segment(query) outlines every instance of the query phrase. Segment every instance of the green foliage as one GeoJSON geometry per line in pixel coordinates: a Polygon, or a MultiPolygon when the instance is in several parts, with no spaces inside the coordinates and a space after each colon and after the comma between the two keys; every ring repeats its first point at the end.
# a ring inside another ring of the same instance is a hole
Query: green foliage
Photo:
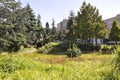
{"type": "Polygon", "coordinates": [[[24,27],[21,22],[24,20],[21,20],[22,10],[20,8],[20,3],[15,1],[15,0],[4,1],[4,0],[0,2],[1,5],[0,6],[1,9],[0,10],[0,12],[2,12],[0,15],[0,44],[2,51],[10,51],[8,52],[14,51],[18,51],[20,46],[21,45],[25,45],[26,41],[26,36],[24,35],[25,31],[24,33],[24,27]],[[5,8],[3,7],[6,6],[5,8]],[[22,29],[21,27],[22,25],[22,29]]]}
{"type": "Polygon", "coordinates": [[[75,20],[75,16],[73,10],[71,10],[69,15],[70,15],[68,20],[67,27],[67,29],[70,31],[66,34],[66,38],[70,40],[73,40],[74,38],[73,39],[74,35],[73,37],[74,32],[73,32],[75,20]]]}
{"type": "Polygon", "coordinates": [[[0,13],[1,11],[0,16],[0,42],[1,50],[4,51],[8,51],[10,52],[17,51],[19,50],[21,45],[26,46],[24,47],[28,47],[28,45],[31,45],[35,47],[39,47],[38,43],[41,44],[42,44],[43,36],[43,31],[40,19],[41,19],[40,15],[38,15],[37,19],[36,19],[33,11],[29,4],[26,4],[28,5],[22,8],[20,3],[14,0],[3,0],[1,1],[0,2],[0,13]]]}
{"type": "Polygon", "coordinates": [[[118,46],[116,50],[117,55],[116,56],[114,60],[114,66],[115,72],[116,70],[119,75],[120,73],[120,46],[118,46]]]}
{"type": "Polygon", "coordinates": [[[38,49],[38,53],[59,53],[64,52],[64,48],[62,48],[61,43],[51,42],[47,44],[38,49]]]}
{"type": "Polygon", "coordinates": [[[90,40],[94,39],[92,38],[96,39],[96,45],[97,43],[97,39],[101,39],[104,38],[106,32],[105,30],[105,26],[101,16],[99,13],[98,9],[97,8],[93,6],[89,3],[88,4],[84,1],[81,7],[79,12],[78,13],[76,17],[76,21],[74,22],[76,22],[74,28],[74,36],[76,36],[76,38],[80,38],[80,39],[84,40],[83,43],[86,44],[86,41],[89,40],[88,44],[89,42],[90,44],[90,40]]]}
{"type": "Polygon", "coordinates": [[[66,51],[69,47],[69,46],[73,44],[73,42],[69,40],[64,40],[61,44],[60,42],[60,46],[66,51]]]}
{"type": "Polygon", "coordinates": [[[96,51],[100,51],[101,47],[101,45],[88,44],[78,44],[78,47],[82,50],[80,51],[87,52],[96,51]]]}
{"type": "Polygon", "coordinates": [[[46,44],[40,48],[38,49],[38,53],[59,53],[64,52],[62,53],[66,52],[69,47],[69,46],[73,44],[74,43],[69,40],[65,40],[62,42],[51,42],[46,44]]]}
{"type": "MultiPolygon", "coordinates": [[[[1,76],[0,74],[0,79],[4,79],[9,78],[9,74],[10,75],[13,75],[13,72],[15,76],[17,73],[15,72],[18,72],[19,70],[19,72],[28,70],[36,68],[36,69],[39,68],[41,66],[39,64],[39,67],[38,66],[38,64],[37,64],[33,61],[29,59],[22,58],[9,57],[5,58],[1,58],[0,61],[0,72],[1,76]]],[[[11,78],[12,80],[17,77],[13,76],[15,77],[13,77],[11,76],[11,78]]]]}
{"type": "Polygon", "coordinates": [[[103,54],[112,54],[116,53],[117,47],[118,46],[114,46],[104,45],[106,46],[102,46],[101,50],[103,54]]]}
{"type": "Polygon", "coordinates": [[[78,47],[74,44],[73,43],[72,47],[68,48],[67,51],[67,56],[71,58],[76,57],[82,54],[81,53],[81,52],[79,48],[76,48],[78,47]]]}
{"type": "Polygon", "coordinates": [[[22,69],[20,68],[23,67],[19,64],[18,63],[16,59],[14,58],[2,58],[4,59],[0,59],[0,71],[7,73],[11,73],[15,71],[16,70],[22,69]]]}
{"type": "Polygon", "coordinates": [[[50,33],[51,35],[51,30],[49,26],[49,24],[50,23],[46,22],[46,28],[45,29],[46,37],[49,37],[50,33]]]}
{"type": "Polygon", "coordinates": [[[114,20],[112,26],[109,36],[109,39],[115,41],[116,41],[116,45],[117,43],[117,41],[120,40],[120,27],[117,20],[114,20]]]}
{"type": "MultiPolygon", "coordinates": [[[[72,79],[79,80],[104,80],[105,76],[101,76],[101,73],[107,75],[110,71],[110,65],[108,65],[109,63],[114,57],[113,55],[99,55],[95,53],[96,54],[83,54],[82,56],[71,59],[67,58],[66,55],[51,55],[31,53],[20,53],[18,54],[13,54],[12,62],[13,62],[15,66],[18,66],[18,68],[14,71],[10,73],[4,72],[0,69],[0,79],[3,80],[22,80],[20,79],[29,80],[63,80],[68,80],[72,79]],[[61,63],[56,62],[58,61],[61,61],[61,63]],[[65,59],[64,61],[62,60],[65,59]]],[[[7,55],[0,55],[0,64],[4,65],[5,60],[9,58],[7,58],[7,55]],[[3,58],[4,56],[4,60],[3,58]]],[[[111,78],[111,75],[110,76],[111,78]]],[[[120,78],[118,79],[119,80],[120,78]]]]}
{"type": "Polygon", "coordinates": [[[116,48],[116,52],[115,53],[117,54],[113,60],[112,61],[110,67],[110,69],[107,73],[105,72],[102,74],[103,80],[119,80],[120,78],[120,46],[117,46],[116,48]]]}

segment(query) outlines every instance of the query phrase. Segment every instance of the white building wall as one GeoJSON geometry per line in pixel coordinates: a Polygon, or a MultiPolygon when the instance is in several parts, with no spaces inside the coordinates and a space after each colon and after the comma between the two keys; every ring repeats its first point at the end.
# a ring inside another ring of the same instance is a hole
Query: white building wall
{"type": "Polygon", "coordinates": [[[69,20],[65,19],[63,21],[57,24],[57,28],[58,32],[60,31],[64,32],[65,31],[66,33],[67,29],[66,30],[67,26],[68,21],[69,20]]]}

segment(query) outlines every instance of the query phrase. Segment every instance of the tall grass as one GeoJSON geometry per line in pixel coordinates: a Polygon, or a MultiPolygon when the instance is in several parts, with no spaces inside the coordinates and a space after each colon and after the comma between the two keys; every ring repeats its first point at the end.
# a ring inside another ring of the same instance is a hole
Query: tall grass
{"type": "Polygon", "coordinates": [[[0,59],[0,66],[2,65],[3,67],[0,67],[0,78],[2,80],[102,80],[106,77],[101,76],[102,74],[100,73],[104,73],[107,74],[110,70],[109,64],[114,57],[113,56],[115,55],[110,55],[92,54],[83,54],[82,56],[75,58],[71,58],[73,59],[68,58],[64,55],[47,55],[32,53],[28,53],[30,54],[25,53],[19,54],[20,53],[13,55],[12,59],[6,56],[0,59]],[[7,71],[4,71],[4,69],[8,70],[9,69],[8,65],[10,66],[13,66],[11,67],[12,71],[11,72],[7,71]],[[57,60],[61,61],[61,63],[58,63],[57,60]],[[13,65],[10,65],[8,64],[12,64],[13,65]],[[8,61],[11,60],[10,62],[8,61]],[[64,58],[64,62],[63,60],[64,58]],[[4,64],[5,66],[3,66],[4,64]],[[52,61],[49,61],[50,60],[52,61]]]}
{"type": "Polygon", "coordinates": [[[109,68],[109,71],[107,71],[103,72],[102,76],[104,80],[120,80],[120,46],[116,46],[116,52],[115,50],[116,55],[114,59],[112,61],[109,68]]]}

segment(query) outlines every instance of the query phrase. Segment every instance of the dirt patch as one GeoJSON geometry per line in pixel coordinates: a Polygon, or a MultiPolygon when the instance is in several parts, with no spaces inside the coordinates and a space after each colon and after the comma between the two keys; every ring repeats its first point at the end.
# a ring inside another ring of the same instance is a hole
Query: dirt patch
{"type": "Polygon", "coordinates": [[[72,61],[84,61],[85,59],[81,57],[76,57],[74,58],[67,58],[67,60],[72,61]]]}
{"type": "Polygon", "coordinates": [[[66,61],[66,58],[64,57],[60,57],[58,58],[48,58],[41,61],[44,61],[45,63],[56,64],[56,63],[60,64],[66,61]]]}
{"type": "Polygon", "coordinates": [[[67,61],[69,62],[70,61],[84,61],[85,59],[81,57],[70,58],[66,57],[60,57],[48,58],[41,59],[37,57],[38,58],[33,59],[36,61],[39,61],[52,64],[61,64],[67,61]]]}

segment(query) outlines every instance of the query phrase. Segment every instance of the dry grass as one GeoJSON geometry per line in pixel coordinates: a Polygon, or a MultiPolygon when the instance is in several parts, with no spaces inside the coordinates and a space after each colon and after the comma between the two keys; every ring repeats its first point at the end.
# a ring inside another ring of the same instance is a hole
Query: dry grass
{"type": "Polygon", "coordinates": [[[60,64],[61,64],[65,62],[73,61],[82,62],[86,61],[90,61],[94,62],[99,61],[103,63],[106,63],[111,61],[115,56],[115,54],[110,55],[110,54],[103,55],[99,53],[94,53],[86,54],[82,54],[81,56],[73,58],[69,58],[65,55],[58,55],[44,54],[29,53],[20,53],[13,55],[16,56],[20,55],[19,56],[19,57],[23,57],[31,59],[35,61],[39,61],[47,63],[52,63],[57,64],[55,63],[60,64]]]}

